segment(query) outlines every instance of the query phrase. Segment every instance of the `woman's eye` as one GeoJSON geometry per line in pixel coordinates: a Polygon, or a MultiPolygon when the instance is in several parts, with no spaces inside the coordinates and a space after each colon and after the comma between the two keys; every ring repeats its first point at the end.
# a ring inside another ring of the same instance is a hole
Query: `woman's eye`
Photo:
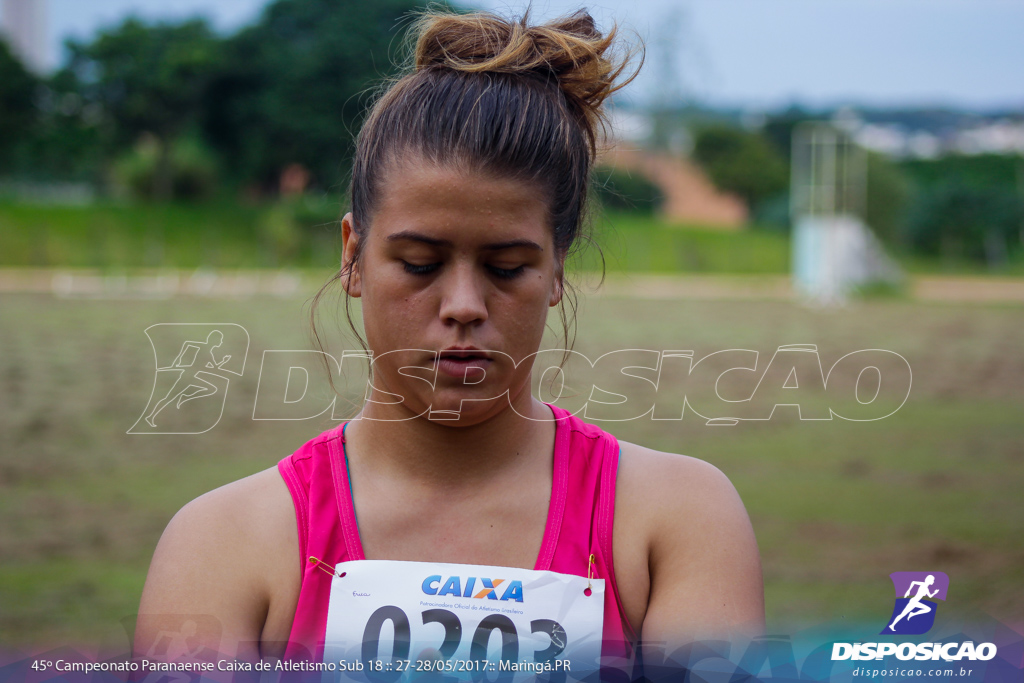
{"type": "Polygon", "coordinates": [[[434,263],[421,265],[413,264],[408,262],[402,261],[404,270],[409,273],[415,275],[425,275],[433,272],[441,265],[438,263],[434,263]]]}
{"type": "Polygon", "coordinates": [[[495,266],[488,266],[488,268],[492,274],[501,279],[512,279],[522,274],[525,268],[525,265],[521,265],[514,268],[502,268],[495,266]]]}

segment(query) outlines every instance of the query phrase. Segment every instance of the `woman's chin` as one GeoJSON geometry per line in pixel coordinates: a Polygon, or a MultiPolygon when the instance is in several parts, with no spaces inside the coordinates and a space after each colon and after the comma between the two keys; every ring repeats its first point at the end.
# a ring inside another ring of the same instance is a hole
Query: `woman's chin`
{"type": "Polygon", "coordinates": [[[494,398],[468,397],[464,393],[460,396],[440,396],[435,395],[428,411],[424,416],[432,422],[454,426],[469,426],[483,422],[509,407],[507,394],[494,398]]]}

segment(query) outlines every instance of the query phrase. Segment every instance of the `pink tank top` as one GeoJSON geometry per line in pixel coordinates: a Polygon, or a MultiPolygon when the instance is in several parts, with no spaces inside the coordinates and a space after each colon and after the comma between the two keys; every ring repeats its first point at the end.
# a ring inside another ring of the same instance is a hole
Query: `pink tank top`
{"type": "MultiPolygon", "coordinates": [[[[619,447],[615,437],[594,425],[585,423],[564,409],[548,404],[556,418],[553,481],[546,526],[534,569],[587,577],[590,554],[595,555],[594,577],[606,579],[602,657],[630,658],[636,635],[625,617],[613,570],[612,532],[619,447]]],[[[311,440],[293,454],[281,460],[277,466],[292,496],[296,514],[302,577],[300,593],[285,655],[286,659],[322,659],[332,577],[307,560],[311,555],[333,566],[343,562],[365,559],[356,522],[347,468],[344,423],[311,440]]]]}

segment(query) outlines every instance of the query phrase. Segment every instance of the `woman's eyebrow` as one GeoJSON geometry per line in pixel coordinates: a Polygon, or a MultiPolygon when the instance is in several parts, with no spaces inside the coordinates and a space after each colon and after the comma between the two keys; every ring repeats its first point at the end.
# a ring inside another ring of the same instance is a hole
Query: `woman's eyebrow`
{"type": "Polygon", "coordinates": [[[449,247],[453,246],[451,241],[443,239],[433,238],[411,230],[403,230],[391,234],[386,237],[386,241],[391,242],[405,240],[419,242],[434,246],[449,247]]]}
{"type": "MultiPolygon", "coordinates": [[[[411,230],[404,230],[389,234],[385,240],[391,242],[405,240],[413,241],[439,247],[452,247],[453,243],[449,240],[431,237],[411,230]]],[[[485,250],[500,250],[512,248],[527,248],[538,251],[543,251],[543,247],[535,242],[527,239],[516,239],[506,241],[486,244],[481,247],[485,250]]]]}
{"type": "Polygon", "coordinates": [[[482,249],[489,250],[498,250],[523,247],[539,251],[543,251],[543,247],[533,241],[525,239],[516,239],[507,241],[483,245],[482,249]]]}

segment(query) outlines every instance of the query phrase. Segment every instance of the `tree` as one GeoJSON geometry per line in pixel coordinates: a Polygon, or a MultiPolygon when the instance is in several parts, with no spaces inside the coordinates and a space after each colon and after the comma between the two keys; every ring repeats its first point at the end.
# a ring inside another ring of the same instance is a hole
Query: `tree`
{"type": "Polygon", "coordinates": [[[789,177],[786,163],[777,150],[762,135],[729,126],[719,124],[706,127],[697,131],[694,142],[693,157],[708,174],[714,184],[721,189],[735,193],[741,197],[754,209],[762,201],[787,190],[789,177]]]}
{"type": "Polygon", "coordinates": [[[965,257],[976,260],[984,260],[991,267],[1004,263],[1024,221],[1024,203],[1016,192],[1000,187],[980,186],[951,181],[933,185],[922,193],[910,224],[910,237],[914,246],[925,253],[941,254],[946,257],[965,257]]]}
{"type": "Polygon", "coordinates": [[[197,19],[178,24],[163,23],[148,25],[130,17],[118,27],[101,32],[91,44],[70,41],[68,45],[71,55],[69,66],[83,84],[83,96],[101,105],[106,117],[113,146],[122,149],[132,144],[144,133],[152,134],[158,142],[160,151],[157,166],[156,195],[163,200],[172,196],[171,149],[174,141],[184,130],[202,120],[201,107],[220,64],[220,41],[205,21],[197,19]]]}
{"type": "Polygon", "coordinates": [[[367,88],[396,69],[388,52],[401,30],[403,21],[418,4],[413,0],[381,0],[370,3],[353,0],[278,0],[267,7],[257,24],[242,31],[228,41],[226,66],[210,92],[206,133],[218,148],[222,149],[239,179],[273,183],[282,168],[296,162],[308,168],[322,187],[337,187],[368,99],[367,88]]]}
{"type": "Polygon", "coordinates": [[[949,182],[976,187],[999,187],[1010,191],[1018,186],[1018,170],[1024,159],[1021,155],[987,153],[978,155],[950,154],[934,159],[913,159],[903,161],[900,165],[921,188],[930,188],[949,182]]]}
{"type": "Polygon", "coordinates": [[[792,142],[793,132],[797,125],[803,122],[814,120],[819,117],[797,105],[792,105],[784,111],[770,115],[766,119],[761,133],[788,162],[792,152],[792,142]]]}
{"type": "Polygon", "coordinates": [[[885,243],[892,244],[904,241],[907,214],[912,196],[912,188],[910,182],[900,167],[878,153],[867,152],[867,164],[865,222],[885,243]]]}
{"type": "Polygon", "coordinates": [[[907,231],[909,240],[915,248],[926,253],[940,253],[946,257],[960,256],[985,261],[991,266],[1001,265],[1024,241],[1024,195],[1021,183],[1024,178],[1024,156],[991,154],[973,155],[952,154],[935,159],[906,160],[900,165],[918,188],[907,231]]]}
{"type": "Polygon", "coordinates": [[[37,117],[37,109],[34,103],[34,95],[38,86],[38,82],[12,53],[4,41],[0,39],[0,170],[8,171],[15,155],[15,147],[30,136],[37,117]]]}
{"type": "Polygon", "coordinates": [[[595,169],[592,185],[593,191],[604,207],[614,210],[650,214],[662,207],[665,198],[661,189],[639,173],[631,173],[608,166],[600,166],[595,169]]]}

